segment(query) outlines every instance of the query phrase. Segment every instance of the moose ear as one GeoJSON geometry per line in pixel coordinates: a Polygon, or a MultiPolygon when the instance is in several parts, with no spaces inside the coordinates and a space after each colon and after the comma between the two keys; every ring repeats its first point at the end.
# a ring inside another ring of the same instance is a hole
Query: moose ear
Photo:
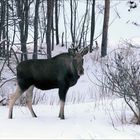
{"type": "Polygon", "coordinates": [[[74,56],[78,53],[78,48],[69,48],[68,51],[68,53],[74,56]]]}
{"type": "Polygon", "coordinates": [[[81,55],[83,56],[87,54],[89,49],[87,48],[89,47],[86,47],[82,50],[81,55]]]}
{"type": "Polygon", "coordinates": [[[75,50],[70,48],[68,50],[69,55],[70,54],[75,55],[75,50]]]}

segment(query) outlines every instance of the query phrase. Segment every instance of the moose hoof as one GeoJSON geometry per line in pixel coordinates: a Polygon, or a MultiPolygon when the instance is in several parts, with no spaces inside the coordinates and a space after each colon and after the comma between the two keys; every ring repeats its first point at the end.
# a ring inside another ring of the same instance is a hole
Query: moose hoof
{"type": "Polygon", "coordinates": [[[11,113],[8,117],[8,119],[12,119],[13,118],[11,113]]]}
{"type": "Polygon", "coordinates": [[[65,118],[65,116],[63,115],[59,115],[59,118],[62,120],[66,119],[65,118]]]}
{"type": "Polygon", "coordinates": [[[65,119],[64,115],[59,118],[63,120],[65,119]]]}
{"type": "Polygon", "coordinates": [[[35,118],[37,118],[37,114],[36,116],[35,112],[32,116],[35,118]]]}

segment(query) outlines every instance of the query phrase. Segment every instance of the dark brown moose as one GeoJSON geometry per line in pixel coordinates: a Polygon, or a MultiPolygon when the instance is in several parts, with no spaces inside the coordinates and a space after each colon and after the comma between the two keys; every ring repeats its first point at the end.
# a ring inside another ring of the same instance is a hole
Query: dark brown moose
{"type": "Polygon", "coordinates": [[[83,57],[88,51],[87,47],[80,52],[82,53],[75,52],[77,53],[73,53],[73,51],[69,51],[68,53],[63,53],[56,56],[50,59],[37,59],[24,61],[19,63],[17,67],[17,87],[15,92],[12,98],[9,102],[9,119],[12,119],[13,115],[12,116],[13,108],[13,107],[17,99],[26,91],[26,102],[29,109],[33,117],[37,117],[32,107],[32,99],[33,91],[34,87],[39,88],[37,89],[45,90],[57,88],[59,89],[60,107],[59,117],[62,119],[65,119],[64,112],[64,108],[66,96],[67,92],[70,87],[75,85],[80,76],[84,73],[83,64],[83,57]]]}

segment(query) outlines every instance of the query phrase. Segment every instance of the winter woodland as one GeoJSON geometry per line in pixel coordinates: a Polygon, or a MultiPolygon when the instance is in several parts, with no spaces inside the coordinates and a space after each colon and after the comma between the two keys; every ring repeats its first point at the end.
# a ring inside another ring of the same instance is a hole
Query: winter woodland
{"type": "Polygon", "coordinates": [[[140,0],[51,0],[0,0],[0,139],[140,139],[140,33],[140,23],[139,19],[140,15],[140,0]],[[8,119],[9,101],[12,97],[15,91],[17,83],[16,78],[16,67],[20,62],[32,59],[50,59],[55,56],[64,52],[68,52],[68,48],[75,50],[80,51],[88,46],[88,53],[84,57],[84,73],[75,85],[69,89],[66,97],[65,116],[65,120],[61,120],[57,117],[60,103],[58,93],[58,89],[46,90],[40,90],[36,88],[33,91],[33,97],[32,101],[33,107],[38,117],[33,119],[26,106],[26,94],[24,94],[16,101],[14,108],[14,115],[13,119],[8,119]]]}

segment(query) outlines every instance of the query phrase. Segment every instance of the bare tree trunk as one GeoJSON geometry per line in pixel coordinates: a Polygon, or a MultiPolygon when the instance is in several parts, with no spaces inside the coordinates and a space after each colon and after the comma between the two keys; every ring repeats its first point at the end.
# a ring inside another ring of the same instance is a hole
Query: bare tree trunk
{"type": "Polygon", "coordinates": [[[51,58],[51,47],[52,49],[51,41],[51,37],[52,23],[53,14],[54,0],[47,0],[47,26],[46,37],[47,51],[47,57],[50,58],[51,58]]]}
{"type": "Polygon", "coordinates": [[[62,34],[62,45],[61,45],[63,48],[64,44],[64,31],[62,34]]]}
{"type": "Polygon", "coordinates": [[[73,27],[74,41],[74,45],[77,45],[76,42],[77,44],[76,40],[77,42],[76,37],[76,26],[77,14],[77,10],[78,2],[76,0],[72,1],[74,2],[74,10],[73,8],[74,12],[73,10],[74,14],[74,15],[73,19],[74,17],[73,22],[73,27]]]}
{"type": "Polygon", "coordinates": [[[73,47],[76,47],[77,43],[76,40],[77,42],[76,37],[76,33],[77,35],[76,28],[77,12],[78,2],[79,1],[70,0],[70,2],[71,16],[70,29],[71,33],[72,43],[73,47]]]}
{"type": "Polygon", "coordinates": [[[33,59],[37,59],[37,55],[38,41],[38,27],[39,13],[38,15],[39,10],[39,6],[40,0],[36,0],[35,8],[35,12],[34,23],[34,48],[33,55],[33,59]]]}
{"type": "MultiPolygon", "coordinates": [[[[84,45],[86,40],[86,36],[85,32],[86,34],[85,27],[86,22],[89,9],[88,10],[89,2],[88,0],[87,0],[86,5],[86,9],[83,22],[82,27],[82,28],[79,41],[78,47],[81,48],[81,44],[84,48],[84,45]],[[85,40],[84,38],[85,35],[85,40]],[[82,41],[83,39],[83,43],[82,41]]],[[[87,24],[86,26],[88,26],[87,24]]]]}
{"type": "Polygon", "coordinates": [[[105,0],[105,7],[104,16],[103,31],[102,39],[101,50],[101,57],[103,57],[107,55],[107,46],[108,32],[109,17],[110,9],[110,0],[105,0]]]}
{"type": "Polygon", "coordinates": [[[139,107],[137,107],[138,111],[138,115],[137,124],[140,124],[140,97],[138,93],[138,101],[139,101],[137,106],[139,107]]]}
{"type": "MultiPolygon", "coordinates": [[[[2,6],[2,1],[0,1],[0,41],[1,43],[1,39],[2,29],[2,8],[3,4],[2,6]]],[[[1,45],[0,47],[0,53],[1,51],[1,45]]]]}
{"type": "Polygon", "coordinates": [[[90,52],[94,51],[93,50],[92,46],[93,48],[93,42],[95,29],[95,1],[97,0],[93,0],[92,4],[92,8],[91,21],[91,29],[90,42],[90,52]]]}
{"type": "MultiPolygon", "coordinates": [[[[3,3],[4,1],[3,5],[4,3],[3,8],[3,15],[2,13],[3,20],[3,31],[2,40],[5,40],[6,38],[6,24],[5,26],[6,22],[5,23],[6,19],[6,2],[4,0],[3,3]]],[[[6,46],[5,41],[3,41],[2,46],[2,57],[5,57],[5,44],[6,46]]]]}
{"type": "Polygon", "coordinates": [[[72,7],[73,3],[72,4],[73,0],[70,0],[70,6],[71,12],[71,16],[70,29],[71,33],[72,43],[75,44],[75,41],[73,33],[73,7],[72,9],[73,5],[72,7]]]}
{"type": "MultiPolygon", "coordinates": [[[[65,7],[65,0],[63,0],[63,15],[64,21],[65,35],[65,45],[67,49],[67,31],[66,20],[65,7]]],[[[62,33],[62,45],[60,46],[64,46],[64,44],[63,37],[64,33],[62,33]]]]}
{"type": "Polygon", "coordinates": [[[60,44],[59,43],[59,34],[58,21],[58,0],[55,0],[55,23],[56,37],[56,45],[60,44]]]}
{"type": "Polygon", "coordinates": [[[39,29],[41,36],[41,46],[39,47],[42,47],[42,43],[43,43],[45,38],[47,27],[46,18],[47,20],[47,16],[44,6],[45,8],[43,0],[41,4],[41,9],[43,13],[42,17],[43,15],[43,19],[40,19],[39,21],[39,25],[40,29],[39,29]]]}
{"type": "MultiPolygon", "coordinates": [[[[8,58],[9,59],[9,24],[8,26],[9,21],[8,23],[9,17],[9,3],[8,5],[9,0],[7,0],[6,5],[6,34],[7,46],[6,50],[7,49],[6,55],[8,58]]],[[[9,62],[9,60],[7,61],[9,62]]]]}
{"type": "Polygon", "coordinates": [[[52,52],[54,49],[54,21],[52,17],[52,52]]]}
{"type": "MultiPolygon", "coordinates": [[[[0,43],[1,41],[2,29],[2,13],[3,1],[1,0],[0,3],[0,43]]],[[[2,52],[1,43],[0,44],[0,58],[2,56],[2,52]]]]}
{"type": "Polygon", "coordinates": [[[29,7],[31,3],[30,4],[28,0],[21,0],[23,1],[16,0],[17,14],[19,21],[20,36],[21,48],[22,53],[21,56],[21,61],[26,60],[28,59],[27,54],[27,50],[26,46],[28,35],[28,19],[29,7]]]}
{"type": "Polygon", "coordinates": [[[0,43],[1,41],[4,42],[0,44],[0,56],[3,57],[4,56],[5,46],[5,41],[3,41],[5,38],[5,2],[6,1],[2,0],[1,0],[0,4],[1,2],[0,9],[0,13],[1,11],[0,16],[0,43]]]}
{"type": "MultiPolygon", "coordinates": [[[[13,19],[13,27],[14,25],[13,29],[14,27],[13,32],[14,32],[13,35],[12,39],[11,48],[13,45],[15,40],[16,30],[16,21],[17,20],[13,19]]],[[[12,0],[12,5],[11,3],[12,9],[14,9],[14,0],[12,0]]],[[[15,14],[14,11],[14,10],[12,10],[12,14],[13,18],[15,14]]]]}

